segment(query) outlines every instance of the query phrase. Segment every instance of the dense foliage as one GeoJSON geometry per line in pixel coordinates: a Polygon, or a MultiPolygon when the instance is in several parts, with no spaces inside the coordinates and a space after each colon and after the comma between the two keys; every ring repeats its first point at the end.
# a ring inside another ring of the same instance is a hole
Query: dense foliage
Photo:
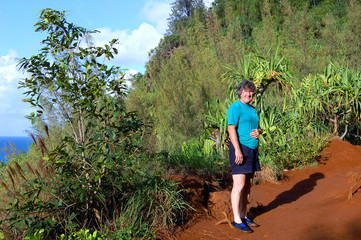
{"type": "MultiPolygon", "coordinates": [[[[194,1],[178,1],[173,12],[187,12],[179,9],[181,2],[194,2],[191,13],[186,22],[183,17],[181,26],[164,37],[156,48],[150,53],[151,57],[146,66],[145,75],[139,75],[133,79],[133,87],[127,100],[127,108],[136,110],[153,121],[153,150],[178,151],[183,143],[194,137],[198,138],[205,129],[205,116],[209,111],[209,105],[217,99],[222,102],[228,97],[226,93],[230,82],[221,81],[223,75],[230,67],[238,71],[246,71],[247,61],[262,61],[269,65],[266,78],[274,73],[282,73],[283,69],[277,69],[277,60],[283,59],[293,77],[286,78],[297,90],[304,78],[320,73],[332,62],[356,72],[361,64],[356,52],[360,47],[357,40],[361,35],[361,27],[355,23],[360,22],[361,5],[359,1],[303,1],[227,0],[216,0],[211,9],[206,10],[194,1]],[[251,59],[245,56],[256,56],[251,59]]],[[[270,92],[263,103],[272,106],[283,101],[283,96],[269,97],[270,92]]],[[[274,92],[275,87],[269,82],[264,82],[267,87],[270,83],[269,91],[274,92]]],[[[249,80],[250,74],[245,72],[243,76],[249,80]]],[[[174,17],[169,19],[178,22],[178,18],[174,17]]]]}
{"type": "Polygon", "coordinates": [[[357,55],[360,50],[361,27],[360,22],[361,2],[354,0],[345,1],[333,0],[301,1],[289,0],[216,0],[208,10],[200,0],[176,0],[172,5],[168,32],[154,49],[150,51],[145,73],[134,74],[129,92],[124,83],[124,72],[117,66],[109,67],[98,59],[112,59],[117,52],[115,39],[103,47],[92,46],[91,35],[96,33],[67,22],[63,12],[46,9],[42,11],[36,30],[48,34],[38,55],[20,61],[19,67],[31,75],[20,83],[27,96],[27,100],[37,111],[27,117],[35,124],[33,135],[34,142],[27,155],[19,155],[14,151],[8,165],[1,167],[2,178],[1,219],[0,237],[36,239],[99,239],[103,238],[118,239],[151,238],[157,233],[168,232],[184,221],[190,208],[185,202],[177,185],[162,176],[182,172],[208,176],[219,181],[220,186],[226,186],[229,176],[226,117],[228,106],[236,100],[235,88],[242,79],[250,79],[257,85],[257,94],[253,103],[258,111],[263,132],[260,138],[260,156],[263,172],[256,177],[260,180],[273,180],[282,177],[283,170],[315,163],[318,154],[331,136],[336,135],[356,143],[360,142],[361,95],[360,60],[357,55]]]}

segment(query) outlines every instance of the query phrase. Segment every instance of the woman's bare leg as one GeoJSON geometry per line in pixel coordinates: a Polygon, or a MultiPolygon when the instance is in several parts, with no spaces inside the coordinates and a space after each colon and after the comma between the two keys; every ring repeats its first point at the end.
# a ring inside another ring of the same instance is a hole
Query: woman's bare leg
{"type": "MultiPolygon", "coordinates": [[[[244,208],[244,201],[242,191],[243,191],[246,184],[247,175],[243,174],[234,174],[233,176],[232,174],[233,181],[233,185],[231,195],[231,199],[233,214],[234,216],[233,221],[237,223],[242,223],[241,217],[242,218],[246,217],[244,215],[245,210],[240,208],[244,208]],[[243,212],[243,216],[241,215],[243,212]]],[[[247,200],[247,194],[246,196],[246,202],[247,200]]]]}
{"type": "Polygon", "coordinates": [[[251,174],[247,174],[245,175],[244,186],[242,189],[240,196],[240,208],[239,206],[240,213],[240,217],[241,219],[245,219],[247,216],[247,207],[250,190],[251,187],[254,174],[252,172],[251,174]]]}

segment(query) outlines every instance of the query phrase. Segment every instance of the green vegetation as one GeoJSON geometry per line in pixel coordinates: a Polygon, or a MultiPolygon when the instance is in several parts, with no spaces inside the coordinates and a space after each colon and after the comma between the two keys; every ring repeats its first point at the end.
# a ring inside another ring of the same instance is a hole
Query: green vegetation
{"type": "Polygon", "coordinates": [[[335,135],[359,144],[361,110],[359,42],[361,35],[360,17],[361,5],[360,1],[321,1],[216,0],[211,9],[206,9],[200,0],[178,0],[173,3],[168,32],[155,49],[151,50],[144,75],[140,73],[132,77],[132,89],[125,88],[123,71],[118,67],[105,65],[101,59],[112,59],[117,52],[115,39],[103,47],[92,47],[91,35],[96,33],[67,22],[63,12],[48,9],[42,10],[36,30],[48,34],[38,55],[20,61],[18,66],[32,76],[20,82],[29,103],[37,109],[28,117],[34,124],[33,143],[27,155],[20,155],[10,149],[11,159],[6,166],[1,166],[0,238],[51,239],[152,239],[158,234],[171,234],[176,226],[185,222],[192,209],[184,200],[183,191],[165,175],[190,173],[217,180],[221,186],[227,186],[229,177],[226,117],[228,106],[236,100],[235,88],[242,79],[251,79],[257,85],[257,95],[253,103],[258,111],[263,132],[260,138],[260,158],[263,171],[256,178],[261,181],[282,179],[284,170],[317,163],[316,158],[331,136],[335,135]]]}
{"type": "Polygon", "coordinates": [[[110,67],[99,62],[98,58],[111,59],[117,51],[114,47],[116,40],[112,40],[106,47],[82,47],[82,41],[87,40],[91,32],[67,22],[64,17],[64,12],[46,9],[41,12],[40,20],[36,25],[38,31],[47,32],[48,36],[43,42],[44,46],[39,54],[27,59],[21,59],[18,66],[32,76],[21,81],[21,87],[26,89],[27,101],[38,110],[28,117],[33,123],[42,118],[38,123],[38,136],[32,135],[38,158],[31,163],[27,162],[10,161],[4,172],[8,181],[1,182],[9,202],[4,206],[1,218],[2,231],[7,238],[15,239],[26,234],[29,238],[41,234],[43,238],[53,239],[62,236],[71,239],[72,234],[80,228],[94,230],[106,225],[113,225],[132,239],[137,231],[142,237],[151,236],[154,229],[170,226],[187,212],[187,206],[175,184],[164,178],[161,166],[149,159],[148,154],[141,149],[140,144],[144,130],[147,126],[132,112],[127,112],[124,107],[125,86],[122,71],[117,67],[110,67]],[[60,127],[65,133],[55,137],[60,138],[54,141],[52,129],[57,131],[60,127]],[[156,215],[150,213],[162,212],[156,215]]]}
{"type": "MultiPolygon", "coordinates": [[[[361,35],[360,27],[352,24],[359,21],[356,12],[360,12],[360,3],[355,1],[261,1],[220,1],[216,1],[212,9],[208,11],[198,6],[197,1],[175,1],[194,3],[188,12],[187,9],[179,10],[179,6],[187,7],[179,3],[173,10],[172,20],[181,26],[172,30],[150,54],[151,58],[147,64],[146,73],[133,78],[133,85],[126,103],[128,109],[134,110],[153,122],[152,139],[152,151],[178,152],[183,144],[192,138],[197,138],[203,133],[205,116],[209,112],[208,105],[218,99],[222,102],[228,97],[226,93],[230,82],[221,81],[223,74],[230,68],[240,71],[259,71],[267,78],[273,74],[285,73],[283,69],[277,69],[278,60],[282,60],[287,68],[287,74],[293,77],[284,77],[296,90],[307,76],[320,74],[331,61],[354,71],[360,66],[360,61],[351,50],[360,48],[353,40],[361,35]],[[256,66],[263,69],[245,69],[248,61],[264,61],[256,66]],[[185,20],[179,17],[185,11],[193,14],[185,20]],[[348,30],[352,25],[352,33],[348,30]],[[248,59],[248,55],[254,56],[248,59]]],[[[283,100],[283,96],[265,96],[264,104],[274,106],[283,100]]],[[[269,95],[277,89],[269,82],[264,82],[265,86],[269,85],[269,95]]],[[[242,76],[248,79],[252,73],[244,72],[242,76]]],[[[256,79],[262,76],[252,76],[256,79]]]]}

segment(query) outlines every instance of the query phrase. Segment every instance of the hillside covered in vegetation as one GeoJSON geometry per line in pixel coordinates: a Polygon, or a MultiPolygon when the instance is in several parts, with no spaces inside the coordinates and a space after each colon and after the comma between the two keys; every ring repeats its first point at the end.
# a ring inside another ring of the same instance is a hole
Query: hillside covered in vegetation
{"type": "Polygon", "coordinates": [[[177,174],[194,174],[226,188],[230,183],[226,123],[227,107],[236,100],[235,88],[242,79],[252,80],[257,86],[257,95],[253,104],[258,112],[263,133],[260,137],[260,158],[263,171],[257,175],[257,181],[275,181],[283,178],[284,170],[317,164],[316,158],[332,136],[338,136],[355,144],[360,143],[361,93],[360,69],[361,1],[316,0],[308,1],[282,0],[216,0],[208,10],[201,0],[176,0],[172,5],[168,31],[156,48],[150,51],[145,73],[132,76],[130,90],[126,87],[124,73],[119,66],[109,66],[103,63],[104,59],[111,60],[117,52],[115,38],[103,47],[85,46],[95,33],[66,21],[64,12],[44,8],[36,25],[36,31],[47,33],[38,55],[21,59],[18,66],[31,76],[19,82],[28,103],[37,109],[28,117],[35,126],[31,135],[34,141],[27,155],[12,154],[7,166],[1,166],[0,239],[149,239],[162,236],[171,237],[177,227],[184,225],[193,213],[182,189],[171,177],[177,174]]]}

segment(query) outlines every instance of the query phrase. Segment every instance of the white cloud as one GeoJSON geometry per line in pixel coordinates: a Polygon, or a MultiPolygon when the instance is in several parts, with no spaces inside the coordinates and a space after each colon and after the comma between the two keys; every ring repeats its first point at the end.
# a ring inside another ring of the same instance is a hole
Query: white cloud
{"type": "Polygon", "coordinates": [[[162,1],[157,1],[149,0],[140,12],[141,17],[146,21],[139,25],[137,29],[131,31],[106,28],[97,29],[100,33],[93,34],[93,41],[96,46],[103,46],[113,39],[118,39],[118,45],[115,46],[118,50],[118,54],[114,56],[114,60],[110,64],[119,65],[123,68],[137,68],[137,71],[144,70],[145,63],[148,61],[148,52],[157,46],[160,40],[166,32],[167,28],[167,20],[171,11],[170,0],[162,1]]]}
{"type": "Polygon", "coordinates": [[[163,35],[158,32],[152,25],[146,23],[142,23],[139,28],[130,32],[128,31],[116,30],[112,31],[111,29],[107,28],[98,29],[101,33],[94,34],[93,37],[94,44],[97,46],[103,46],[113,39],[118,39],[118,44],[115,46],[118,50],[118,54],[114,56],[114,60],[111,63],[115,65],[119,65],[123,68],[128,68],[135,65],[144,66],[148,58],[148,52],[152,49],[158,45],[159,41],[163,35]]]}
{"type": "Polygon", "coordinates": [[[17,53],[13,50],[9,50],[8,55],[0,57],[0,125],[1,127],[0,132],[0,136],[23,136],[27,134],[24,132],[30,125],[29,120],[25,119],[25,115],[27,115],[31,112],[30,107],[27,103],[22,102],[23,95],[21,90],[18,89],[18,81],[25,76],[22,73],[18,71],[16,66],[17,64],[17,53]]]}
{"type": "Polygon", "coordinates": [[[1,87],[5,86],[5,84],[9,84],[15,80],[17,74],[16,71],[16,64],[15,60],[17,56],[14,50],[9,50],[9,51],[8,55],[4,56],[1,56],[0,61],[0,71],[1,79],[0,86],[0,90],[1,92],[1,87]]]}
{"type": "Polygon", "coordinates": [[[171,12],[171,8],[170,1],[166,2],[152,1],[148,1],[141,11],[141,14],[144,19],[152,23],[155,23],[157,31],[161,34],[165,34],[168,27],[168,19],[171,12]]]}

